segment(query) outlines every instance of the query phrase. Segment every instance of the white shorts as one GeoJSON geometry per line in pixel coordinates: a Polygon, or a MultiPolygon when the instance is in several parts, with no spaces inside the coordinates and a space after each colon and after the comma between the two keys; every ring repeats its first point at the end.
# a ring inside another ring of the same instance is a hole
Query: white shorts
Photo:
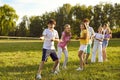
{"type": "Polygon", "coordinates": [[[79,51],[81,51],[85,52],[87,48],[87,45],[80,45],[79,51]]]}

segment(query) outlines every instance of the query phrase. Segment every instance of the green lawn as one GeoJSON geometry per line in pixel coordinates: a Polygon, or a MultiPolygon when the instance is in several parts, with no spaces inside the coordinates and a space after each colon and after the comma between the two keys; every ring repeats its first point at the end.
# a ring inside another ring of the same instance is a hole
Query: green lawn
{"type": "MultiPolygon", "coordinates": [[[[90,63],[90,61],[91,55],[89,59],[89,64],[86,65],[84,70],[82,71],[77,71],[74,69],[78,68],[79,64],[79,60],[77,54],[79,46],[79,41],[73,41],[68,45],[69,55],[68,69],[66,70],[61,70],[61,71],[58,75],[54,75],[50,74],[53,64],[52,60],[49,58],[44,67],[42,75],[42,80],[120,80],[120,39],[114,39],[110,40],[110,41],[108,49],[107,47],[108,62],[101,63],[95,62],[97,63],[90,63]]],[[[38,40],[0,40],[0,80],[34,80],[36,73],[38,69],[39,62],[41,61],[41,57],[42,51],[41,53],[42,46],[42,42],[41,42],[38,40]]],[[[64,55],[61,60],[61,64],[62,63],[64,59],[64,55]]]]}

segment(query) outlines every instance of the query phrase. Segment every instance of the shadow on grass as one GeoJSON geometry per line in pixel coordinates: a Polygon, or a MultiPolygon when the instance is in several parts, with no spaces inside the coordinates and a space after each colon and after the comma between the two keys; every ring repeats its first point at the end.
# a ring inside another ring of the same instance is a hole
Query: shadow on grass
{"type": "MultiPolygon", "coordinates": [[[[50,72],[52,68],[53,64],[52,60],[50,63],[45,63],[43,70],[42,77],[43,75],[43,80],[74,80],[78,78],[80,80],[81,80],[80,77],[80,75],[86,77],[90,76],[91,75],[99,75],[99,76],[103,75],[108,78],[109,77],[111,76],[107,75],[107,73],[108,73],[112,74],[114,71],[114,75],[119,78],[118,76],[119,74],[119,70],[120,70],[119,66],[114,66],[113,64],[109,65],[108,64],[100,63],[90,64],[86,65],[85,69],[82,71],[76,71],[76,67],[77,69],[79,65],[79,61],[72,61],[68,62],[68,69],[66,70],[62,70],[61,68],[61,73],[60,71],[59,75],[53,76],[51,76],[50,72]],[[76,76],[76,78],[73,77],[76,76]],[[89,75],[87,76],[84,75],[89,75]]],[[[0,78],[3,80],[11,80],[9,79],[14,80],[34,80],[39,66],[39,64],[27,65],[29,64],[24,64],[22,65],[12,66],[0,67],[0,78]],[[8,77],[4,79],[5,76],[8,77]]],[[[89,80],[89,79],[90,78],[86,79],[89,80]]],[[[114,77],[113,75],[112,77],[114,77]]],[[[101,78],[100,80],[102,80],[101,78]]]]}
{"type": "MultiPolygon", "coordinates": [[[[1,67],[0,68],[0,78],[3,79],[4,79],[4,78],[6,75],[7,79],[11,79],[12,77],[12,80],[15,79],[19,80],[20,79],[31,80],[32,79],[33,80],[35,78],[35,74],[36,75],[38,70],[39,64],[29,65],[25,64],[27,65],[18,66],[20,65],[16,66],[9,66],[3,67],[5,66],[1,67]]],[[[44,76],[47,72],[47,75],[52,68],[53,64],[53,62],[50,63],[46,63],[44,66],[43,71],[44,76]]]]}
{"type": "Polygon", "coordinates": [[[15,43],[11,42],[13,43],[0,43],[1,47],[0,45],[0,52],[12,52],[21,51],[19,52],[26,51],[38,51],[42,49],[42,44],[44,43],[40,42],[26,42],[28,43],[24,42],[13,42],[15,43]]]}

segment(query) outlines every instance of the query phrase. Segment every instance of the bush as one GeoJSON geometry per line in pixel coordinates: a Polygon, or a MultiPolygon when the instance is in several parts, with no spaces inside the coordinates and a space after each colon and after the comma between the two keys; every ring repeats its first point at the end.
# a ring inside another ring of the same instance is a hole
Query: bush
{"type": "Polygon", "coordinates": [[[113,29],[112,32],[112,37],[115,38],[120,38],[120,28],[116,28],[118,29],[113,29]]]}

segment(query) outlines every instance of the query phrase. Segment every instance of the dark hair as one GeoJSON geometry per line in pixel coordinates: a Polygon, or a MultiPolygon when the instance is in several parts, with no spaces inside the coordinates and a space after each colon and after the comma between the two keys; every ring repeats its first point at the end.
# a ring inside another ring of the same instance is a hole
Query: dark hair
{"type": "Polygon", "coordinates": [[[85,22],[90,22],[90,20],[86,18],[82,21],[85,22]]]}
{"type": "Polygon", "coordinates": [[[83,25],[85,29],[87,29],[86,25],[82,22],[80,25],[83,25]]]}
{"type": "Polygon", "coordinates": [[[50,19],[47,24],[52,24],[56,25],[56,21],[54,19],[50,19]]]}

